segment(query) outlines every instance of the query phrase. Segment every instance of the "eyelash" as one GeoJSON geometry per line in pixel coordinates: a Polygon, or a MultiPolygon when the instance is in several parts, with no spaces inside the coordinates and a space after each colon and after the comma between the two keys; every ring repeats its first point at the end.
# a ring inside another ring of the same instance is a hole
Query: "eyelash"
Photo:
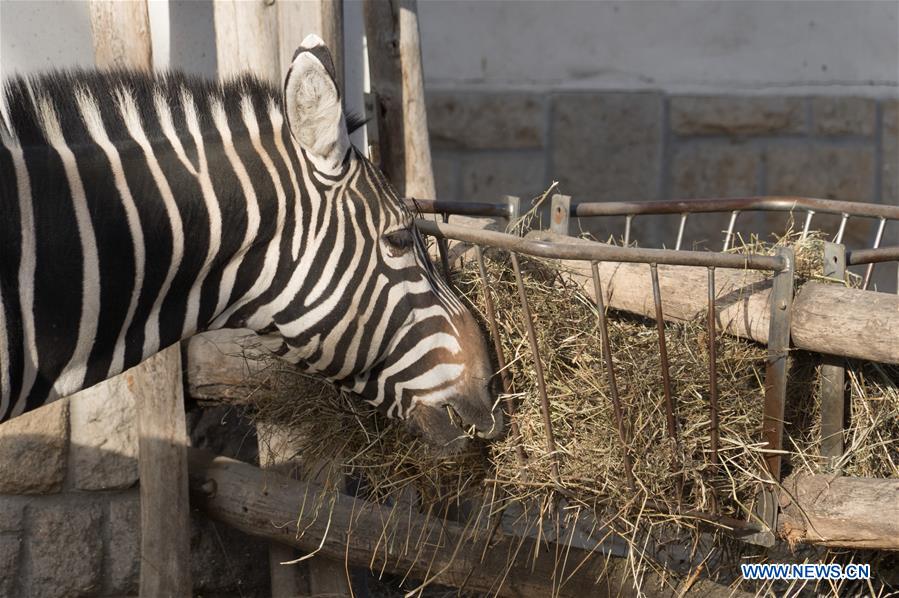
{"type": "Polygon", "coordinates": [[[384,236],[388,246],[388,251],[392,257],[398,257],[406,253],[412,248],[414,241],[411,230],[407,229],[400,229],[384,236]]]}

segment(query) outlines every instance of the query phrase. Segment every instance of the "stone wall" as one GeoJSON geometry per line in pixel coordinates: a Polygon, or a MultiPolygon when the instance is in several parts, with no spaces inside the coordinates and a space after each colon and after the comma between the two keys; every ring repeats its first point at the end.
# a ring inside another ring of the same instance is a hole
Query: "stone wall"
{"type": "MultiPolygon", "coordinates": [[[[138,592],[140,532],[136,426],[133,405],[113,392],[109,397],[88,393],[61,400],[0,425],[0,598],[27,597],[136,596],[138,592]]],[[[270,594],[267,545],[196,514],[192,514],[192,563],[195,594],[205,596],[266,596],[270,594]]],[[[225,408],[207,410],[191,409],[187,415],[193,444],[251,462],[256,458],[256,442],[252,430],[241,424],[237,414],[225,408]]]]}
{"type": "MultiPolygon", "coordinates": [[[[557,180],[560,191],[580,200],[602,201],[788,194],[899,205],[899,101],[856,97],[788,97],[671,95],[659,92],[489,92],[428,89],[428,114],[439,198],[491,201],[506,193],[532,198],[557,180]]],[[[672,246],[676,237],[677,218],[635,219],[635,233],[643,246],[672,246]]],[[[686,243],[718,245],[727,215],[691,218],[686,243]]],[[[744,215],[737,222],[741,234],[780,232],[788,225],[784,216],[744,215]]],[[[846,235],[847,245],[858,246],[872,242],[875,221],[850,222],[846,235]]],[[[623,231],[621,218],[608,227],[598,223],[581,223],[600,236],[623,231]]],[[[839,217],[816,216],[812,227],[834,233],[839,217]]],[[[892,223],[884,242],[899,243],[899,223],[892,223]]],[[[881,280],[881,288],[895,288],[895,272],[881,280]]]]}

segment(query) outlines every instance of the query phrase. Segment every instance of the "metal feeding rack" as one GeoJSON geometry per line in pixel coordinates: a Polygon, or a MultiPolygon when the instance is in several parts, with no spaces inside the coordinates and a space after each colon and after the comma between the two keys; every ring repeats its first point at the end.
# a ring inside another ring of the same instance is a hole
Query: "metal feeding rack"
{"type": "MultiPolygon", "coordinates": [[[[440,215],[443,222],[421,218],[416,223],[421,232],[436,239],[445,272],[449,272],[447,240],[473,244],[485,297],[485,316],[494,344],[506,396],[512,393],[483,255],[486,247],[509,252],[535,372],[548,454],[552,456],[551,475],[560,489],[559,464],[542,361],[518,256],[589,262],[605,369],[628,487],[634,487],[633,462],[613,364],[599,262],[647,263],[652,289],[668,437],[677,442],[676,411],[672,395],[661,292],[658,265],[707,267],[707,301],[708,373],[711,462],[714,469],[719,463],[719,419],[716,340],[717,335],[715,271],[719,268],[768,272],[773,277],[769,308],[762,439],[767,443],[765,461],[770,479],[759,496],[754,520],[739,521],[712,513],[681,513],[725,526],[749,542],[771,545],[777,518],[776,483],[781,481],[781,458],[794,282],[795,255],[791,247],[777,247],[775,255],[730,252],[739,215],[749,212],[804,212],[801,239],[809,235],[815,214],[833,214],[841,217],[831,243],[825,243],[825,275],[842,277],[848,265],[866,265],[862,287],[867,290],[876,263],[899,262],[899,246],[881,247],[888,222],[899,223],[899,207],[798,197],[762,197],[636,202],[576,202],[566,195],[552,197],[550,230],[557,234],[548,239],[523,238],[512,234],[449,224],[450,215],[495,218],[515,222],[521,213],[519,198],[508,196],[498,203],[455,202],[407,199],[407,205],[418,213],[440,215]],[[681,250],[687,218],[710,213],[730,213],[720,252],[681,250]],[[633,221],[641,215],[680,215],[673,250],[630,247],[633,221]],[[624,247],[561,237],[569,234],[574,218],[625,217],[624,247]],[[850,219],[872,219],[878,224],[870,246],[847,249],[841,244],[850,219]]],[[[838,370],[823,375],[832,389],[822,389],[822,412],[840,412],[840,418],[823,418],[821,434],[838,435],[842,427],[844,373],[841,366],[830,365],[838,370]]],[[[842,453],[842,443],[822,443],[822,453],[842,453]]],[[[514,414],[514,405],[507,398],[504,408],[514,414]]],[[[509,433],[520,434],[513,418],[509,433]]],[[[519,460],[525,458],[519,445],[519,460]]]]}

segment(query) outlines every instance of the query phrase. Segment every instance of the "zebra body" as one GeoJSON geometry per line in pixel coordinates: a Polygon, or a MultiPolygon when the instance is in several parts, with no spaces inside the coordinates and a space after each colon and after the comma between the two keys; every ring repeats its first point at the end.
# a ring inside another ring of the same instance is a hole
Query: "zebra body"
{"type": "Polygon", "coordinates": [[[14,79],[6,83],[0,131],[0,422],[117,374],[162,349],[200,331],[218,328],[249,328],[265,336],[277,354],[384,408],[390,415],[418,420],[417,428],[442,443],[453,438],[437,411],[446,403],[488,436],[501,428],[489,389],[490,366],[484,344],[472,317],[435,273],[411,217],[379,171],[350,145],[328,52],[317,38],[309,38],[298,51],[282,91],[248,76],[219,85],[177,74],[77,71],[14,79]]]}

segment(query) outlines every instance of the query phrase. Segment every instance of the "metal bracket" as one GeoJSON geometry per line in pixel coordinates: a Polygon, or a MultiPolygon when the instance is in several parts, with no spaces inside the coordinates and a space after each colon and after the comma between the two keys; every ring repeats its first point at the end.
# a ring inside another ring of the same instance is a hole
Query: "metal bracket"
{"type": "MultiPolygon", "coordinates": [[[[822,355],[820,392],[821,402],[821,410],[820,451],[822,456],[830,458],[832,465],[844,452],[843,440],[845,403],[845,374],[844,359],[838,356],[822,355]]],[[[846,254],[845,245],[825,241],[823,273],[826,277],[844,281],[846,268],[846,254]]]]}
{"type": "Polygon", "coordinates": [[[776,484],[781,480],[781,454],[783,431],[793,295],[794,290],[795,257],[792,248],[778,248],[777,255],[786,261],[786,268],[775,274],[770,299],[770,316],[766,365],[764,417],[762,433],[768,450],[772,451],[765,459],[771,481],[763,485],[755,507],[755,516],[763,522],[767,529],[746,537],[744,541],[765,546],[773,546],[777,527],[778,505],[776,484]]]}
{"type": "Polygon", "coordinates": [[[570,217],[571,197],[566,195],[554,194],[552,198],[551,208],[550,229],[552,232],[566,236],[570,234],[570,217]]]}

